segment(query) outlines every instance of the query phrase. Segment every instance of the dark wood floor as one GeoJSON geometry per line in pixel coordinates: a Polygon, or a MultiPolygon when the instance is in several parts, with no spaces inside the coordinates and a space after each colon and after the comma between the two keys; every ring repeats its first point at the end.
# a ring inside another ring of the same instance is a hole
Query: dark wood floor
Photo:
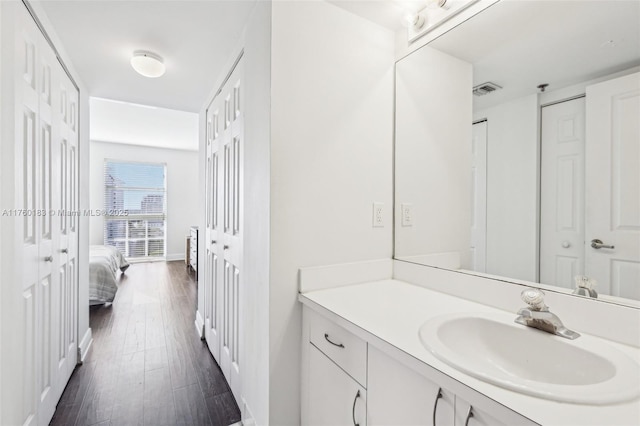
{"type": "Polygon", "coordinates": [[[76,368],[62,396],[50,425],[101,425],[123,426],[130,425],[203,425],[226,426],[240,421],[240,413],[222,373],[203,341],[198,338],[194,324],[197,294],[196,283],[187,272],[183,261],[133,264],[121,278],[115,301],[111,307],[91,307],[90,324],[94,340],[90,351],[83,364],[76,368]]]}

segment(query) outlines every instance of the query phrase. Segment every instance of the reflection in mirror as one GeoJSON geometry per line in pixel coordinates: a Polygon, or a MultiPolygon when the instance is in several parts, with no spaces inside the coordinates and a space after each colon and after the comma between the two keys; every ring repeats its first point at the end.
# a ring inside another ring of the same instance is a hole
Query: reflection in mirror
{"type": "Polygon", "coordinates": [[[596,281],[599,298],[617,301],[640,300],[640,95],[640,1],[525,1],[503,0],[396,63],[396,158],[395,255],[396,259],[573,289],[576,276],[585,275],[596,281]]]}

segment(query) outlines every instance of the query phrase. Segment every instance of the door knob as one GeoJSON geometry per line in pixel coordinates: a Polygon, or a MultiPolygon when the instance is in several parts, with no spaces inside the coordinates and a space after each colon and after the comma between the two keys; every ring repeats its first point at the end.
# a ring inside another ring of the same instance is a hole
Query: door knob
{"type": "Polygon", "coordinates": [[[604,248],[609,249],[613,249],[616,247],[613,245],[607,245],[602,242],[602,240],[598,239],[595,239],[591,240],[591,247],[595,249],[599,249],[604,248]]]}
{"type": "Polygon", "coordinates": [[[569,241],[563,241],[562,243],[562,247],[565,248],[569,248],[571,245],[569,241]]]}

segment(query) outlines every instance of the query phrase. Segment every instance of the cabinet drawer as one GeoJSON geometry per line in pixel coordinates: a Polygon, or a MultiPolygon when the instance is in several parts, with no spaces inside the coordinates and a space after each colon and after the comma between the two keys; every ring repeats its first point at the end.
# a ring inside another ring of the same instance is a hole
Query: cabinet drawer
{"type": "Polygon", "coordinates": [[[310,342],[331,359],[359,383],[366,388],[366,379],[367,343],[343,328],[332,322],[318,315],[313,315],[310,319],[310,342]]]}

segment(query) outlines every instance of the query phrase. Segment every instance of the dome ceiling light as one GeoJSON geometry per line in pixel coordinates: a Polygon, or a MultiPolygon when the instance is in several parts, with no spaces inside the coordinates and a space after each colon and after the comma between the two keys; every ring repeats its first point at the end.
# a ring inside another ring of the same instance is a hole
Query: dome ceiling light
{"type": "Polygon", "coordinates": [[[139,50],[134,52],[130,62],[135,71],[144,76],[150,78],[156,78],[162,76],[165,72],[165,65],[162,57],[152,52],[139,50]]]}

